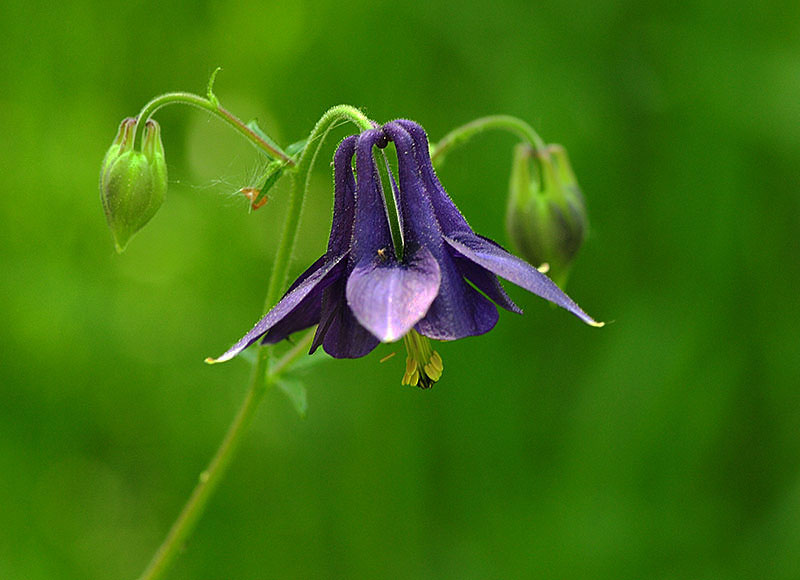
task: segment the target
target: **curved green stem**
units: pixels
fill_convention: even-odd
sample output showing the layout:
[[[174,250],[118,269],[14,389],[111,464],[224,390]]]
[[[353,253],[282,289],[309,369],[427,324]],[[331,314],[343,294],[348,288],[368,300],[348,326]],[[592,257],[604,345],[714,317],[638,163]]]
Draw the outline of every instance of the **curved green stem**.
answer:
[[[218,117],[249,140],[255,147],[266,153],[271,157],[277,158],[290,166],[296,164],[292,158],[274,144],[266,141],[253,131],[242,121],[217,103],[194,94],[185,92],[175,92],[162,95],[153,99],[143,107],[139,114],[133,142],[135,143],[141,126],[159,109],[170,104],[183,104],[193,106],[204,110]]]
[[[348,120],[357,125],[362,132],[373,128],[373,122],[358,109],[349,105],[337,105],[325,112],[310,133],[308,140],[294,171],[301,174],[310,172],[320,147],[328,133],[338,120]],[[310,153],[311,147],[316,141],[316,148]]]
[[[291,258],[299,229],[304,199],[309,189],[311,172],[322,145],[329,132],[335,127],[337,121],[344,119],[353,122],[362,130],[371,129],[373,125],[369,118],[356,108],[348,105],[338,105],[330,109],[321,117],[310,134],[305,147],[296,165],[291,171],[305,177],[301,187],[297,180],[293,180],[289,201],[289,206],[281,239],[276,255],[265,303],[265,312],[273,306],[278,297],[279,290],[286,284]]]
[[[524,121],[515,117],[506,115],[494,115],[477,119],[451,131],[436,144],[431,154],[432,162],[437,160],[441,162],[448,151],[467,142],[471,138],[477,134],[490,129],[496,129],[508,131],[519,136],[538,150],[546,150],[546,144],[532,127]]]

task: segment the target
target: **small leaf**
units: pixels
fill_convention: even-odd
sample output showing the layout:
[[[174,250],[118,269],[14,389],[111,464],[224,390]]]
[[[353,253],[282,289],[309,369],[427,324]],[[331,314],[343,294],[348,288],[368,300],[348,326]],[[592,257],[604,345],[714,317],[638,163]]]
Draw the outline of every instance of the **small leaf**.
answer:
[[[286,153],[291,156],[293,156],[298,153],[302,151],[305,147],[307,143],[307,139],[306,139],[290,144],[286,149]]]
[[[301,418],[306,418],[308,405],[307,398],[307,393],[305,384],[298,380],[294,379],[281,378],[276,382],[277,386],[282,390],[289,399]]]
[[[256,120],[254,119],[249,121],[246,126],[261,139],[269,145],[278,151],[282,150],[280,146],[263,131],[259,126]],[[267,155],[271,158],[273,158],[265,151],[262,152]]]
[[[273,160],[268,164],[263,177],[262,175],[263,182],[259,189],[258,194],[252,205],[256,208],[262,206],[262,199],[266,196],[268,192],[277,182],[282,177],[285,168],[285,164],[278,160]]]

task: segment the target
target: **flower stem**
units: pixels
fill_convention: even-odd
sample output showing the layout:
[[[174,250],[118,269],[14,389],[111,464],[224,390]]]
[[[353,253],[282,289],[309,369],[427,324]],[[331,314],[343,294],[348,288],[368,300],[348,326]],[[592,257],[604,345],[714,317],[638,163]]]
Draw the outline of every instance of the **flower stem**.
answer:
[[[273,382],[266,380],[266,371],[268,360],[266,349],[262,348],[252,371],[249,388],[246,397],[229,428],[221,444],[206,470],[201,473],[197,484],[189,499],[147,568],[141,576],[139,580],[155,580],[163,577],[193,530],[207,503],[220,481],[236,452],[261,400]]]
[[[281,239],[276,254],[265,303],[265,312],[274,305],[278,297],[279,289],[284,287],[287,280],[291,257],[299,229],[304,200],[309,188],[311,172],[324,140],[339,120],[350,120],[362,130],[372,129],[371,120],[354,107],[347,105],[339,105],[330,109],[321,117],[310,134],[305,147],[293,171],[303,177],[302,188],[299,180],[293,180],[289,200],[289,206]]]
[[[310,347],[316,332],[315,326],[281,358],[271,365],[267,377],[268,384],[274,384],[286,370],[290,369],[291,367],[306,351]]]
[[[227,470],[228,466],[235,455],[261,401],[266,393],[277,381],[308,348],[313,339],[316,330],[312,329],[294,346],[267,371],[269,359],[269,350],[265,347],[260,348],[251,376],[248,392],[221,444],[206,470],[201,473],[198,482],[189,499],[168,534],[139,580],[156,580],[162,578],[169,568],[187,540],[204,510],[209,499]]]
[[[189,537],[212,495],[234,457],[264,395],[306,350],[314,338],[314,328],[278,361],[270,365],[271,345],[258,346],[256,361],[253,367],[247,394],[216,453],[205,471],[201,473],[199,480],[189,499],[139,580],[157,580],[163,577]],[[178,102],[197,106],[220,116],[260,148],[285,161],[293,173],[305,174],[302,191],[297,179],[293,177],[287,218],[270,277],[265,304],[265,312],[273,305],[287,278],[291,255],[298,233],[303,200],[309,187],[309,176],[324,139],[340,119],[350,120],[363,130],[372,128],[372,122],[362,113],[352,106],[340,105],[327,111],[312,130],[307,144],[296,163],[283,152],[272,147],[235,117],[211,101],[188,93],[171,93],[154,99],[143,108],[139,116],[140,121],[144,121],[162,106]]]
[[[433,149],[431,156],[432,161],[442,162],[446,153],[450,150],[465,143],[475,135],[484,131],[492,129],[504,130],[516,134],[533,146],[536,150],[546,151],[546,144],[532,127],[524,121],[515,117],[506,115],[494,115],[477,119],[453,130],[440,140]]]
[[[215,115],[241,134],[247,139],[258,149],[270,156],[279,159],[290,166],[295,165],[295,161],[286,153],[273,143],[269,143],[249,128],[246,124],[220,105],[210,100],[188,92],[173,92],[156,97],[144,106],[140,112],[134,135],[134,144],[138,135],[139,129],[156,111],[165,106],[172,104],[184,104],[197,107]]]

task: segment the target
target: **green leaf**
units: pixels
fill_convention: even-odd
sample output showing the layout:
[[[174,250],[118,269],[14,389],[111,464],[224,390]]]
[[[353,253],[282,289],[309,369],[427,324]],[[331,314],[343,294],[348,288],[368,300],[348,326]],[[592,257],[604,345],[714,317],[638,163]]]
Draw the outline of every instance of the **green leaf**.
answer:
[[[298,153],[302,151],[306,146],[308,140],[304,138],[303,140],[290,144],[286,149],[286,153],[291,156],[293,156]]]
[[[282,151],[282,148],[263,131],[259,126],[256,120],[254,118],[245,125],[252,131],[260,138],[273,148],[279,151]],[[266,154],[269,156],[267,152],[263,152]]]
[[[279,388],[289,399],[297,412],[301,418],[306,418],[308,405],[307,398],[307,391],[304,383],[295,379],[279,378],[276,383]]]
[[[255,208],[259,207],[261,200],[265,197],[267,193],[277,182],[283,175],[286,165],[279,160],[273,160],[268,164],[264,174],[261,178],[263,181],[256,198],[252,203],[253,207]]]

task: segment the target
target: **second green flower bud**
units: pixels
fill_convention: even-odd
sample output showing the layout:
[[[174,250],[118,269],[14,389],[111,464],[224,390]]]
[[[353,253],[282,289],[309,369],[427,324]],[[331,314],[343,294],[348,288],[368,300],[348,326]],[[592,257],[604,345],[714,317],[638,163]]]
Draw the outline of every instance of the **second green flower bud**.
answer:
[[[550,277],[560,286],[565,285],[571,264],[583,242],[588,228],[588,221],[583,196],[570,165],[566,152],[560,145],[549,145],[543,150],[535,149],[523,142],[515,148],[510,185],[510,193],[506,219],[507,230],[512,244],[521,256],[534,265],[548,264]]]

